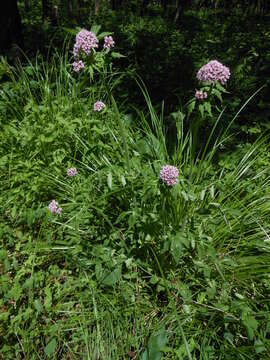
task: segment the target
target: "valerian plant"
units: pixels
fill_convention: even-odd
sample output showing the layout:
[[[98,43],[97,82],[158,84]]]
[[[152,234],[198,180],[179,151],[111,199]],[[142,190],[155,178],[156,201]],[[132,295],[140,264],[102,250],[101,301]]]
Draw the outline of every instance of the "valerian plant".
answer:
[[[188,120],[190,124],[190,129],[192,141],[192,153],[195,158],[196,149],[198,144],[198,132],[201,126],[205,124],[207,120],[214,119],[213,110],[220,111],[218,104],[222,103],[222,94],[227,92],[223,85],[225,85],[229,79],[231,74],[229,68],[216,60],[212,60],[201,67],[197,73],[197,78],[201,85],[200,89],[195,91],[194,97],[187,104],[187,115],[183,114]]]
[[[83,29],[69,30],[72,34],[76,34],[76,38],[75,43],[73,49],[73,55],[74,59],[73,66],[73,71],[76,73],[83,73],[88,75],[91,83],[94,78],[94,73],[96,72],[100,74],[103,73],[106,66],[111,64],[111,58],[119,58],[124,56],[120,54],[111,50],[115,47],[115,42],[112,36],[112,32],[105,32],[99,33],[101,26],[97,25],[93,25],[90,30]],[[100,43],[103,41],[103,44]]]
[[[163,113],[157,114],[145,88],[141,87],[149,109],[129,122],[122,106],[118,108],[109,89],[106,102],[100,94],[109,88],[104,69],[108,65],[114,40],[109,33],[98,36],[99,29],[79,30],[74,49],[77,74],[72,78],[67,70],[71,64],[62,57],[51,58],[49,63],[32,65],[21,69],[0,93],[0,181],[1,185],[0,230],[0,335],[1,339],[0,354],[7,360],[17,358],[95,358],[113,359],[162,357],[167,358],[239,358],[247,354],[253,358],[268,359],[269,305],[265,299],[269,297],[269,196],[270,180],[266,156],[268,143],[261,142],[243,149],[235,156],[226,154],[232,168],[219,161],[211,162],[218,145],[214,144],[204,158],[208,142],[195,161],[191,156],[196,137],[193,127],[188,131],[183,127],[185,113],[179,113],[177,118],[177,138],[173,145],[166,135]],[[214,61],[202,67],[197,76],[202,83],[191,102],[194,106],[186,118],[197,126],[211,120],[208,108],[215,110],[229,76],[228,68]],[[79,91],[90,79],[91,85],[86,91]],[[97,67],[99,56],[104,60],[104,67]],[[92,68],[95,81],[90,76]]]

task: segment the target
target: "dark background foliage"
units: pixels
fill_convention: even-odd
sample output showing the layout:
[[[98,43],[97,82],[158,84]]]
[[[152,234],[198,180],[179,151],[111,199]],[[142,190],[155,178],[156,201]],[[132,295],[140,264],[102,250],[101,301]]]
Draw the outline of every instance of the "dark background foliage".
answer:
[[[246,1],[204,0],[200,1],[180,0],[173,1],[167,0],[158,1],[144,0],[137,1],[111,0],[48,0],[37,1],[29,0],[19,1],[11,0],[1,13],[2,30],[0,40],[0,51],[9,57],[12,62],[21,54],[15,43],[31,58],[38,52],[50,56],[54,48],[62,48],[64,39],[70,39],[70,51],[73,39],[66,30],[76,27],[90,28],[93,23],[98,23],[106,30],[113,31],[118,50],[126,56],[115,64],[122,71],[134,71],[141,76],[149,90],[153,103],[157,105],[165,100],[165,114],[168,115],[193,95],[195,88],[199,86],[196,80],[196,73],[200,66],[212,59],[216,59],[230,67],[232,75],[230,79],[226,104],[232,112],[236,112],[244,101],[262,85],[267,85],[245,110],[235,125],[245,139],[267,128],[270,115],[269,97],[270,53],[270,4],[267,0]],[[141,107],[144,102],[136,84],[128,78],[118,89],[118,98]]]

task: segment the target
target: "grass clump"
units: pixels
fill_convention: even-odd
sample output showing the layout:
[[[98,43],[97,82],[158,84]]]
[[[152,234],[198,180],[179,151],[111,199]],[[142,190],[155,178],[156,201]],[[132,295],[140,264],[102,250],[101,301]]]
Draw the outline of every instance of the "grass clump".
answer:
[[[254,144],[242,144],[231,154],[221,152],[222,145],[226,149],[226,138],[220,133],[222,116],[216,118],[217,104],[199,106],[194,99],[172,116],[175,134],[175,142],[167,135],[164,119],[154,108],[142,83],[138,80],[146,100],[147,110],[132,113],[122,105],[119,109],[111,91],[119,80],[107,67],[106,76],[93,75],[91,87],[82,76],[74,78],[66,57],[56,55],[49,63],[40,60],[14,70],[4,63],[6,80],[2,86],[0,105],[1,127],[0,167],[1,196],[0,221],[1,260],[0,315],[1,356],[6,359],[83,359],[268,359],[270,323],[269,312],[269,213],[270,207],[267,138],[260,139]],[[160,169],[166,164],[176,166],[180,173],[174,186],[168,186],[160,180]],[[49,213],[48,205],[55,198],[62,210],[60,214]],[[101,99],[107,107],[96,113],[93,106]],[[220,98],[225,89],[217,87],[212,95]],[[78,173],[67,177],[67,168],[76,167]],[[189,126],[192,119],[201,123],[200,127]],[[207,140],[200,141],[202,128],[207,135]]]

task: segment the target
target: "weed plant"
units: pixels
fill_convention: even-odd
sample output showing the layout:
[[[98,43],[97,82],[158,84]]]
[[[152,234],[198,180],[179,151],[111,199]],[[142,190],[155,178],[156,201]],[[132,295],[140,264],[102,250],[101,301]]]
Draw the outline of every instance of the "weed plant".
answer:
[[[174,144],[170,142],[165,129],[162,112],[155,111],[143,82],[137,80],[146,100],[147,110],[137,110],[134,116],[113,98],[113,90],[122,79],[109,67],[93,76],[89,87],[82,74],[74,75],[67,54],[56,55],[48,62],[37,56],[36,61],[23,67],[11,68],[3,59],[1,63],[2,81],[0,103],[0,181],[1,185],[0,228],[0,334],[1,340],[0,355],[4,359],[172,359],[270,359],[269,337],[270,329],[269,301],[270,249],[269,230],[270,197],[269,159],[266,136],[251,144],[240,144],[234,153],[225,153],[229,128],[219,132],[223,112],[205,107],[211,126],[202,149],[195,145],[190,108],[191,102],[172,115],[176,135]],[[175,186],[168,186],[160,180],[160,171],[165,164],[177,167],[179,175]],[[54,198],[61,209],[59,214],[52,214],[47,207]],[[101,112],[94,111],[95,101],[102,101],[106,106]],[[194,122],[203,113],[194,106]],[[77,168],[74,176],[67,175],[67,169]]]

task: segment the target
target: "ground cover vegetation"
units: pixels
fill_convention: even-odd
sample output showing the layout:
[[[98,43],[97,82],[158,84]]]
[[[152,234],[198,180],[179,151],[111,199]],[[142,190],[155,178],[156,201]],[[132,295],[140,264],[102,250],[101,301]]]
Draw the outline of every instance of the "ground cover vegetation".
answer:
[[[60,44],[34,56],[12,59],[12,52],[1,58],[0,127],[0,357],[7,359],[269,359],[270,236],[269,232],[270,190],[268,115],[269,68],[264,63],[269,57],[269,32],[264,22],[269,10],[264,2],[256,2],[253,9],[260,18],[258,32],[254,30],[254,48],[241,26],[240,12],[246,20],[252,18],[245,2],[232,13],[239,22],[224,16],[218,5],[196,4],[201,9],[195,20],[201,22],[195,40],[188,41],[188,31],[195,16],[195,9],[179,2],[176,6],[149,2],[122,4],[131,21],[119,22],[120,3],[113,2],[114,9],[106,12],[103,2],[96,2],[94,21],[84,20],[88,2],[84,1],[72,20],[67,13],[57,34]],[[18,4],[32,6],[31,16],[23,16],[23,23],[33,22],[28,30],[39,21],[48,27],[44,34],[50,38],[52,18],[42,20],[41,2]],[[166,53],[156,72],[150,65],[156,47],[167,43]],[[219,22],[224,31],[217,37],[216,29],[210,32],[210,23]],[[185,63],[179,43],[193,55]],[[175,64],[184,64],[174,84]],[[229,27],[233,24],[237,29],[229,41]],[[76,28],[78,19],[83,25]]]

